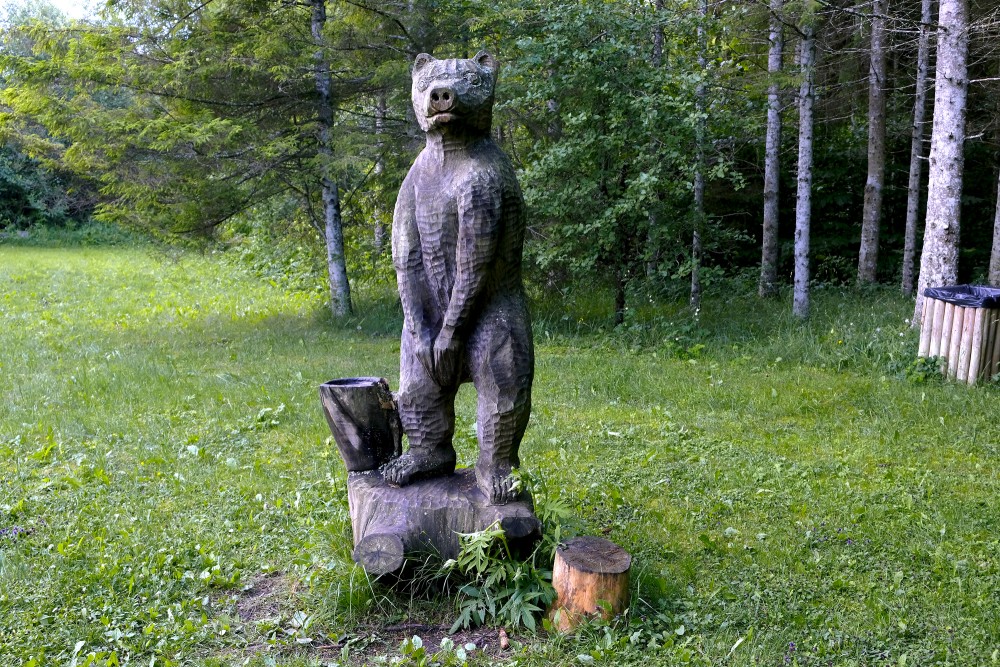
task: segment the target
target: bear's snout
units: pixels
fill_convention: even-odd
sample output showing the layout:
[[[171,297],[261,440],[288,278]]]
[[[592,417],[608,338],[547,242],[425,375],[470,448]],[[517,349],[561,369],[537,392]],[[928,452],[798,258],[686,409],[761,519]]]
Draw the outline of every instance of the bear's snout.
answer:
[[[430,93],[430,107],[435,112],[446,112],[452,109],[455,105],[456,93],[450,86],[437,86]]]

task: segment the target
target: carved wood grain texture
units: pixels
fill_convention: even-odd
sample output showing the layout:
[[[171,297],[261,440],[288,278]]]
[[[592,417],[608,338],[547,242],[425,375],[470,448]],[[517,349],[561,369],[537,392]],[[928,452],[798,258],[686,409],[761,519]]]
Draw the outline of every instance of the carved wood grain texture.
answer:
[[[395,402],[385,378],[357,377],[332,380],[319,386],[319,392],[326,419],[348,471],[363,471],[377,468],[400,454],[402,430]]]
[[[492,502],[501,504],[513,498],[511,469],[519,465],[518,449],[529,418],[534,364],[532,333],[522,279],[522,252],[526,225],[525,206],[512,164],[489,134],[498,65],[491,55],[482,52],[470,59],[437,59],[422,53],[414,61],[412,89],[413,110],[428,140],[400,187],[393,219],[393,256],[404,320],[401,343],[399,409],[410,450],[384,471],[387,478],[403,487],[421,478],[451,473],[454,467],[454,400],[460,384],[472,381],[477,391],[477,437],[481,448],[476,470],[480,489]]]
[[[446,559],[456,557],[459,549],[458,533],[468,533],[483,530],[498,522],[505,532],[509,543],[516,548],[529,545],[541,536],[541,523],[534,515],[529,494],[523,492],[516,500],[504,505],[491,505],[479,489],[472,469],[462,469],[451,475],[422,480],[401,488],[388,485],[378,471],[349,474],[348,497],[355,544],[354,559],[370,574],[377,576],[400,571],[407,556],[431,553]]]

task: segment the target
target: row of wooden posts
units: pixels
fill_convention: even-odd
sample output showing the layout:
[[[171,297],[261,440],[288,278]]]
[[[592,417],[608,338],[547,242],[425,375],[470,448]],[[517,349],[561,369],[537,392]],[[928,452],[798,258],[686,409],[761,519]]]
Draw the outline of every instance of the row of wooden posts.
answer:
[[[974,385],[980,380],[989,380],[1000,371],[1000,309],[966,307],[931,298],[924,298],[922,325],[918,353],[920,357],[942,358],[942,372],[952,379]]]

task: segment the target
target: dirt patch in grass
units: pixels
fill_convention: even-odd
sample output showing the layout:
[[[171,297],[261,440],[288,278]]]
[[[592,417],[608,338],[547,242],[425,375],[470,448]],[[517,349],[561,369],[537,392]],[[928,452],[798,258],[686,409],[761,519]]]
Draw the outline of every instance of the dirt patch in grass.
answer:
[[[516,637],[502,647],[500,629],[486,627],[449,634],[447,625],[406,624],[397,626],[361,628],[334,643],[324,644],[320,638],[312,644],[298,646],[290,644],[269,647],[259,643],[250,645],[241,651],[226,651],[218,657],[230,660],[270,655],[277,659],[279,665],[298,659],[307,661],[316,660],[323,665],[330,664],[357,667],[379,664],[403,655],[401,649],[404,642],[415,636],[420,637],[428,657],[442,650],[442,641],[447,637],[453,641],[454,650],[471,644],[475,644],[475,649],[467,650],[469,665],[492,665],[511,655],[519,646],[531,641],[531,637]]]
[[[239,618],[244,624],[253,625],[264,620],[279,616],[285,602],[293,597],[298,583],[284,572],[274,571],[254,578],[250,582],[236,598],[236,608]]]
[[[251,642],[245,655],[259,655],[269,653],[280,658],[299,657],[317,659],[323,664],[337,662],[343,665],[370,665],[380,656],[400,656],[402,643],[415,636],[420,637],[427,654],[432,655],[441,650],[442,641],[448,637],[456,649],[473,643],[476,649],[468,651],[470,664],[491,664],[510,652],[510,642],[505,631],[495,628],[482,627],[449,634],[449,623],[402,623],[390,625],[368,624],[362,625],[331,643],[320,634],[312,644],[297,646],[273,646],[268,648],[261,642]],[[280,617],[288,608],[289,601],[294,598],[299,583],[285,572],[275,571],[255,577],[235,597],[235,607],[240,621],[249,628]]]

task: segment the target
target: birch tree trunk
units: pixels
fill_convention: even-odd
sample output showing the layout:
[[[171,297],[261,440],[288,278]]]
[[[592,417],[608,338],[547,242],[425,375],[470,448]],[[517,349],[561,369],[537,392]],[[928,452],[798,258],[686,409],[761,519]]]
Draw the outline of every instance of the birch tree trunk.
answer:
[[[988,282],[991,286],[1000,287],[1000,179],[998,179],[998,196],[995,211],[994,229],[991,256],[989,268]]]
[[[662,65],[663,46],[665,36],[663,26],[657,22],[654,27],[652,50],[652,64],[656,69]],[[664,0],[656,0],[654,4],[654,12],[657,17],[664,10]]]
[[[376,181],[384,173],[384,157],[385,143],[383,138],[385,121],[387,110],[387,102],[385,93],[380,93],[377,97],[374,116],[377,156],[373,171]],[[388,230],[383,217],[385,214],[377,198],[373,208],[374,226],[374,236],[373,241],[375,257],[380,257],[384,254],[387,246]]]
[[[700,20],[697,28],[699,47],[698,64],[702,79],[696,90],[695,108],[696,116],[696,170],[694,176],[694,226],[691,250],[692,254],[690,307],[695,310],[701,309],[702,289],[700,278],[700,272],[702,256],[702,232],[704,216],[704,200],[706,157],[705,156],[706,120],[705,116],[707,91],[705,81],[707,70],[705,26],[708,9],[708,0],[701,0],[699,7]]]
[[[781,15],[783,0],[770,0],[771,17],[769,34],[768,71],[771,78],[768,88],[768,103],[765,151],[764,200],[761,271],[758,289],[760,298],[774,297],[777,293],[777,268],[778,258],[780,155],[781,133],[781,112],[780,87],[777,77],[782,68],[783,38]]]
[[[865,190],[861,239],[858,268],[858,282],[863,284],[876,282],[879,236],[885,166],[885,147],[886,125],[885,116],[886,96],[885,92],[886,70],[885,20],[888,4],[888,0],[872,0],[869,82],[869,98],[868,121],[869,125],[868,148],[868,170]]]
[[[1000,177],[998,177],[997,199],[995,204],[994,227],[990,260],[987,279],[988,284],[995,287],[1000,287]],[[1000,137],[1000,130],[997,133],[999,139]]]
[[[649,226],[647,232],[646,248],[647,254],[646,268],[645,270],[647,278],[655,277],[659,261],[659,250],[655,245],[656,228],[658,224],[657,214],[650,210],[648,217]],[[658,22],[654,25],[651,63],[654,68],[662,67],[663,57],[663,46],[665,37],[663,25]],[[654,16],[659,17],[664,7],[664,0],[656,0],[654,4]]]
[[[311,0],[311,34],[318,48],[314,56],[315,64],[314,72],[316,89],[318,96],[319,152],[322,174],[322,196],[327,263],[331,296],[331,311],[335,317],[342,317],[353,312],[345,259],[343,230],[338,183],[329,175],[333,159],[332,140],[333,123],[332,82],[329,65],[326,61],[322,47],[324,39],[323,30],[327,19],[325,0]]]
[[[904,295],[912,295],[914,288],[914,262],[916,251],[916,236],[920,197],[920,187],[923,163],[924,122],[926,102],[928,65],[930,48],[931,0],[921,0],[921,21],[918,46],[913,119],[911,134],[911,146],[902,272],[902,281],[901,288]]]
[[[793,308],[793,316],[804,320],[809,314],[809,261],[812,169],[813,165],[813,122],[815,39],[814,30],[811,20],[807,19],[802,29],[803,36],[801,44],[800,65],[802,80],[799,93],[799,146],[798,150],[795,243],[794,252],[795,258]]]
[[[968,0],[940,0],[933,124],[930,154],[928,197],[924,239],[913,324],[919,326],[922,315],[923,291],[926,287],[950,285],[957,281],[961,199],[964,162],[963,155],[967,98]]]

